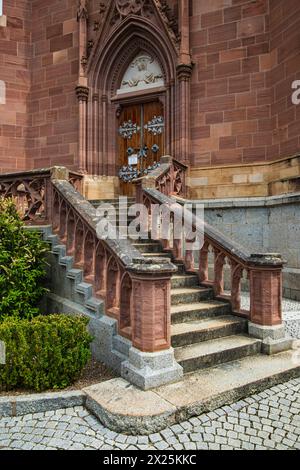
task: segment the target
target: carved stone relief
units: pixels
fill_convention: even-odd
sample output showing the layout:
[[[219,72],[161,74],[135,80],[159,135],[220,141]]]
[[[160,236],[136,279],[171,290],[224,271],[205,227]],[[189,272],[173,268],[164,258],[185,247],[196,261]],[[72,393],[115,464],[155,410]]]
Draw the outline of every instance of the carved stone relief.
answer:
[[[130,92],[138,90],[150,88],[164,85],[164,80],[162,71],[157,61],[145,54],[142,54],[137,57],[133,61],[128,68],[122,80],[120,90],[119,88],[118,93],[123,93]]]

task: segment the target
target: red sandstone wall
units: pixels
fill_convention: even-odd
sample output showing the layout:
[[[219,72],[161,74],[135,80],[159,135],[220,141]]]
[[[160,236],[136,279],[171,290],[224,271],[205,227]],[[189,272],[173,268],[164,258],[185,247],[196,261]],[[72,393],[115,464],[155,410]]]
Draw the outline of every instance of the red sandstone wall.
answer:
[[[300,80],[300,4],[299,0],[270,0],[270,27],[271,61],[272,68],[269,79],[273,97],[271,110],[273,134],[273,140],[268,152],[268,158],[275,159],[279,156],[282,158],[298,153],[300,149],[300,107],[293,104],[291,100],[292,91],[291,87],[293,80]]]
[[[300,79],[300,0],[191,0],[191,46],[195,67],[193,73],[191,111],[192,163],[197,166],[255,162],[286,157],[298,152],[300,131],[299,118],[300,108],[291,103],[291,84],[294,79]],[[78,25],[76,20],[77,0],[4,0],[4,12],[8,17],[7,28],[0,27],[0,80],[6,81],[7,93],[7,105],[0,105],[0,172],[58,164],[76,167],[78,144],[78,107],[75,91],[78,69]],[[99,8],[99,0],[90,0],[90,31],[94,26]],[[176,10],[177,0],[169,0],[169,4]]]
[[[32,38],[33,47],[32,68],[32,85],[30,110],[32,147],[30,152],[32,166],[39,167],[54,165],[65,165],[71,168],[76,165],[78,141],[78,107],[75,89],[78,78],[78,26],[76,18],[77,2],[73,0],[32,0],[32,17],[33,21]]]
[[[7,27],[0,26],[0,80],[4,81],[6,85],[6,104],[0,104],[0,172],[9,172],[26,168],[26,155],[28,120],[28,115],[27,113],[30,88],[30,63],[31,51],[30,40],[31,18],[31,0],[4,0],[4,13],[7,17]]]
[[[200,166],[241,163],[247,163],[266,160],[269,147],[272,143],[271,112],[272,93],[267,84],[267,72],[269,68],[269,35],[268,0],[192,0],[191,41],[193,58],[196,64],[193,75],[192,92],[192,153],[194,166]]]

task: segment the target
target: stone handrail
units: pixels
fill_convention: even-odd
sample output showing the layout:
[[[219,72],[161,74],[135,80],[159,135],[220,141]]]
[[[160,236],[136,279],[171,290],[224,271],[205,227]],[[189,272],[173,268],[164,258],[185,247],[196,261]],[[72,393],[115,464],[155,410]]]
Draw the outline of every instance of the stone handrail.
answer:
[[[67,248],[67,253],[75,258],[75,265],[83,269],[85,279],[93,284],[95,294],[105,300],[106,313],[118,321],[119,333],[132,341],[134,347],[145,352],[152,352],[170,348],[170,326],[167,320],[170,315],[168,299],[171,273],[177,268],[166,259],[158,259],[154,260],[143,257],[139,251],[135,249],[128,239],[123,240],[99,239],[97,235],[97,210],[66,181],[53,179],[52,183],[53,197],[53,228]],[[155,305],[157,301],[166,307],[160,311],[160,315],[155,314]],[[156,337],[155,328],[160,323],[160,331],[164,331],[163,337]]]
[[[165,250],[170,250],[177,261],[182,261],[187,271],[198,273],[201,285],[213,287],[216,298],[230,300],[233,313],[248,318],[252,323],[264,326],[274,326],[282,324],[282,271],[284,262],[279,254],[251,254],[216,230],[204,221],[198,219],[191,211],[187,211],[189,220],[195,234],[197,231],[197,227],[201,227],[202,233],[197,233],[205,239],[202,248],[197,251],[185,250],[184,246],[187,241],[193,241],[195,237],[189,240],[183,236],[182,240],[161,240]],[[151,215],[151,204],[167,204],[170,208],[174,220],[175,216],[183,217],[182,208],[175,198],[171,198],[162,194],[156,189],[145,187],[146,182],[140,182],[137,188],[137,200],[146,206]],[[245,273],[249,279],[250,311],[241,310],[241,281]],[[227,262],[231,272],[231,295],[224,295],[224,268]],[[209,275],[209,258],[210,252],[214,258],[212,279]]]
[[[145,257],[127,240],[101,240],[97,234],[97,210],[76,190],[83,176],[70,172],[64,167],[50,168],[0,176],[0,196],[14,198],[18,208],[26,222],[32,224],[51,224],[53,229],[67,249],[67,255],[74,257],[75,266],[83,270],[84,278],[93,285],[95,296],[104,300],[106,313],[117,321],[119,334],[132,341],[133,347],[142,352],[151,353],[170,349],[170,277],[178,269],[167,259],[150,259]]]
[[[170,156],[165,156],[161,158],[159,165],[156,169],[149,172],[147,176],[135,180],[135,184],[140,184],[142,180],[144,186],[154,188],[168,196],[186,197],[186,174],[188,167],[182,163],[174,159]]]

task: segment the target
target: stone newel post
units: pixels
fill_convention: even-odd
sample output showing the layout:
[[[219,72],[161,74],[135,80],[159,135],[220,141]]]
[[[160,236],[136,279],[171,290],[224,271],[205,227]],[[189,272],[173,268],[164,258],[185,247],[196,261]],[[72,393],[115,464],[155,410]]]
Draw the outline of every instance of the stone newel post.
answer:
[[[291,347],[291,339],[286,337],[284,326],[282,322],[282,271],[284,263],[281,256],[277,254],[256,254],[250,256],[250,298],[251,300],[250,311],[249,334],[262,340],[263,342],[263,353],[271,354],[292,348]]]
[[[126,379],[144,389],[149,389],[181,378],[183,374],[182,368],[177,363],[174,358],[174,352],[171,346],[171,337],[170,333],[171,323],[170,305],[171,273],[176,271],[176,267],[164,259],[153,261],[137,260],[130,270],[132,282],[132,347],[129,352],[129,360],[122,364],[121,376]]]

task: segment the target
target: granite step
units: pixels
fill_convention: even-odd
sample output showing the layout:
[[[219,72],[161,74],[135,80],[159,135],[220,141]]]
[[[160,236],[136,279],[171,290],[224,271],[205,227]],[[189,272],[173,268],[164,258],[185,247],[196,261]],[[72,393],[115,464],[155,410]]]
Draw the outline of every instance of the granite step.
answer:
[[[170,253],[162,252],[142,252],[142,255],[147,258],[165,258],[172,259],[172,255]]]
[[[175,324],[171,326],[172,347],[180,347],[201,342],[209,341],[215,339],[236,334],[247,333],[247,321],[230,315],[223,317],[212,318],[201,320]]]
[[[199,287],[199,281],[198,276],[194,275],[184,274],[181,274],[177,275],[173,275],[171,279],[171,286],[174,290],[176,288],[191,287]]]
[[[182,287],[178,288],[171,288],[171,306],[175,305],[186,304],[195,303],[212,298],[213,294],[212,289],[203,287]]]
[[[117,198],[113,199],[101,200],[89,200],[89,201],[94,207],[98,207],[101,204],[108,204],[116,206],[119,206],[119,199]],[[127,198],[127,204],[128,206],[132,204],[136,203],[136,199],[134,198]],[[122,206],[122,203],[121,204]],[[123,204],[124,206],[124,203]]]
[[[135,436],[143,434],[147,435],[159,432],[168,427],[227,405],[233,403],[287,381],[300,376],[300,367],[299,362],[293,360],[294,350],[272,356],[257,355],[245,357],[231,362],[200,370],[187,374],[180,381],[155,388],[150,391],[144,391],[132,386],[124,379],[118,378],[85,388],[83,392],[87,395],[86,404],[87,408],[100,419],[103,424],[118,433],[123,433]]]
[[[177,305],[171,306],[171,320],[172,324],[183,323],[187,322],[194,321],[223,316],[231,314],[231,308],[229,304],[220,301],[212,300],[213,296],[211,290],[207,289],[207,300],[195,303]]]
[[[175,357],[178,363],[183,367],[184,373],[194,372],[198,369],[202,369],[214,367],[216,365],[233,361],[252,355],[260,354],[261,350],[261,341],[256,339],[251,338],[245,335],[234,335],[189,345],[181,347],[175,349]]]
[[[159,244],[160,243],[150,242],[149,241],[146,243],[137,242],[139,243],[133,243],[133,246],[137,249],[142,253],[153,253],[151,254],[157,253],[161,253],[161,248]]]

